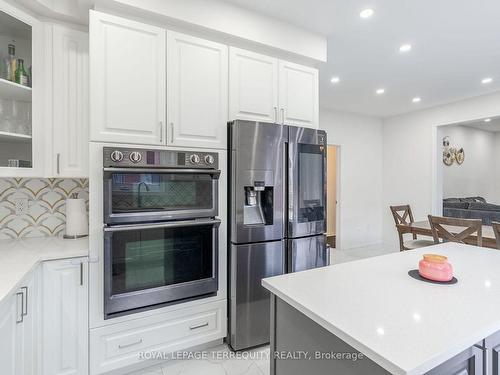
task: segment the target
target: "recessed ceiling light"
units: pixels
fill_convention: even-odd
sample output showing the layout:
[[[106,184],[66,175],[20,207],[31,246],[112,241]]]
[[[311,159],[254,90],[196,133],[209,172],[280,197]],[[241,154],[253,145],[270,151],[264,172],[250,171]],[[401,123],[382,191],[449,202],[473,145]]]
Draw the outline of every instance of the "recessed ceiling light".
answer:
[[[486,122],[491,122],[491,118],[487,118],[483,121]]]
[[[494,80],[490,77],[489,77],[482,79],[481,83],[484,84],[488,84],[492,82]]]
[[[377,95],[381,95],[385,93],[385,89],[381,88],[379,89],[377,89],[376,92]]]
[[[337,76],[333,76],[335,77],[332,77],[330,81],[331,81],[332,84],[336,84],[340,82],[340,78]]]
[[[417,103],[421,102],[421,98],[419,97],[414,97],[412,100],[413,103]]]
[[[400,46],[399,51],[403,53],[405,52],[409,52],[412,48],[412,45],[410,44],[404,44]]]
[[[367,9],[363,9],[360,13],[360,17],[364,19],[367,19],[372,17],[374,13],[374,10],[371,8],[365,8]]]

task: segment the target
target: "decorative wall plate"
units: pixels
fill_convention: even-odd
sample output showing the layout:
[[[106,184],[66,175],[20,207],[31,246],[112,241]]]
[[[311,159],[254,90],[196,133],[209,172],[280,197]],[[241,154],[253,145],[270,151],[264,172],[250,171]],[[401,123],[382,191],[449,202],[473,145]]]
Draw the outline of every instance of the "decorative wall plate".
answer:
[[[452,166],[455,161],[455,149],[451,148],[443,150],[443,163],[448,166]]]
[[[465,152],[463,148],[461,148],[455,152],[455,159],[457,163],[457,164],[462,165],[465,159]]]

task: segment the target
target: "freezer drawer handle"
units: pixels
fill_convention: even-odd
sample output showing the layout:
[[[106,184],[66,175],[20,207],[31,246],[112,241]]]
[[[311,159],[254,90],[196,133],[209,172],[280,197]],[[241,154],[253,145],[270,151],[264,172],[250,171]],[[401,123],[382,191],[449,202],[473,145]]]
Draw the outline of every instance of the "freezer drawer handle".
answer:
[[[122,349],[130,347],[141,344],[143,341],[143,339],[142,338],[137,341],[132,343],[126,344],[120,344],[118,345],[119,349]]]
[[[195,330],[205,327],[206,327],[210,324],[207,322],[204,323],[199,325],[193,326],[189,326],[190,330]]]

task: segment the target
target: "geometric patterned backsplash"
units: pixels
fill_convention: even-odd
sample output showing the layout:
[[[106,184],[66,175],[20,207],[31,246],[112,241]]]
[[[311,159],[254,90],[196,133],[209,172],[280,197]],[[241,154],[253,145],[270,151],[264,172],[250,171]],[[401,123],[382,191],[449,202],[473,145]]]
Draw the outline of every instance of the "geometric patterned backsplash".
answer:
[[[35,237],[62,236],[65,232],[65,200],[76,193],[78,197],[86,200],[87,210],[89,197],[88,179],[64,178],[0,178],[0,239]],[[28,208],[23,214],[16,210],[16,203],[22,203],[28,201]]]

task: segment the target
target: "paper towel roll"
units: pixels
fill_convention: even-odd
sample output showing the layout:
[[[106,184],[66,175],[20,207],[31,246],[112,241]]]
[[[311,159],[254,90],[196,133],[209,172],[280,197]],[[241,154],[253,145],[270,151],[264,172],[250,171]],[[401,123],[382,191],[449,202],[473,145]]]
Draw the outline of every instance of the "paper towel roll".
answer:
[[[81,236],[88,235],[88,219],[86,210],[85,199],[66,199],[66,236]]]

